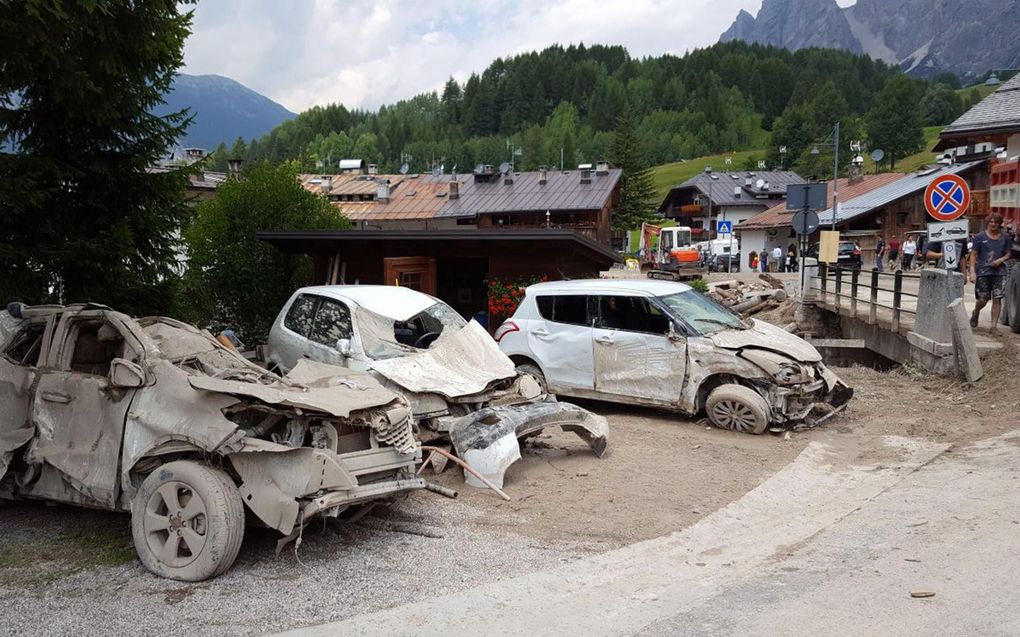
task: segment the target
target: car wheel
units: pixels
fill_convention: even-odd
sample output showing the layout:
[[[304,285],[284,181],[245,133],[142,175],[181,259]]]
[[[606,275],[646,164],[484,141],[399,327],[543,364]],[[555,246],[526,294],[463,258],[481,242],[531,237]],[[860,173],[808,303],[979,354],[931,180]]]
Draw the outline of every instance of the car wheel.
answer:
[[[244,505],[233,481],[223,470],[190,461],[175,461],[159,467],[146,478],[132,502],[132,534],[137,553],[144,566],[154,574],[173,579],[195,582],[218,576],[228,570],[238,554],[244,533],[245,523]]]
[[[525,363],[516,366],[516,371],[522,375],[529,375],[533,377],[539,385],[543,393],[548,393],[545,377],[541,370],[536,365]]]
[[[762,396],[750,388],[734,384],[723,384],[712,391],[706,403],[706,412],[710,420],[716,427],[745,433],[760,434],[764,432],[772,418],[768,404]]]

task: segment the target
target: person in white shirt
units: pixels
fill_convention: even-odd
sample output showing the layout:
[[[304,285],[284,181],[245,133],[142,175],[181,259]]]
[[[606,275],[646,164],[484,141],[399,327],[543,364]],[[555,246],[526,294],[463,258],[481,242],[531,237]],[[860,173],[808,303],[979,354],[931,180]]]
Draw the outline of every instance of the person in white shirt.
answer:
[[[782,263],[783,253],[782,249],[778,245],[772,250],[771,257],[770,266],[770,270],[774,272],[780,269],[780,264]]]
[[[912,269],[913,260],[917,250],[917,245],[913,237],[908,235],[901,248],[903,255],[903,269],[908,271]]]

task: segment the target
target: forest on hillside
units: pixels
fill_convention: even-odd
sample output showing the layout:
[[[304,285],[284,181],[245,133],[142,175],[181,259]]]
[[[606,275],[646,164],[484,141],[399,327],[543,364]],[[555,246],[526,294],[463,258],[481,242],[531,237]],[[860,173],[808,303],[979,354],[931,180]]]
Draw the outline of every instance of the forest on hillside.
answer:
[[[739,149],[765,149],[771,165],[811,170],[819,160],[807,154],[808,145],[827,134],[837,120],[843,122],[845,141],[898,134],[900,140],[871,139],[872,147],[884,146],[895,157],[919,150],[921,125],[949,123],[967,106],[953,89],[958,88],[952,76],[926,81],[910,79],[885,63],[842,51],[826,49],[789,50],[732,41],[685,54],[633,59],[622,46],[556,46],[495,61],[482,73],[471,75],[463,85],[450,78],[441,92],[424,93],[373,112],[333,104],[311,108],[257,140],[237,140],[232,148],[222,144],[210,158],[211,168],[224,168],[228,157],[276,162],[295,159],[306,171],[335,171],[339,159],[358,158],[379,165],[380,172],[396,172],[405,161],[413,172],[423,172],[442,164],[448,173],[455,166],[463,172],[480,163],[495,164],[512,160],[519,171],[563,164],[568,167],[607,157],[620,114],[628,111],[634,122],[637,147],[647,166]]]

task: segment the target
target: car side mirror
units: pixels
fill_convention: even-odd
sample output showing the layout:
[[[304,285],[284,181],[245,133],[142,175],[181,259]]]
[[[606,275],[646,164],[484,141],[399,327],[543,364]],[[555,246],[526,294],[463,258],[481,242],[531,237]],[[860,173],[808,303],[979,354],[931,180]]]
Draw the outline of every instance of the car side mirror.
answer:
[[[110,384],[117,387],[136,388],[144,386],[146,378],[143,368],[139,364],[120,358],[116,358],[111,361],[110,371],[108,376]]]
[[[351,350],[350,339],[346,338],[342,338],[337,340],[335,348],[341,355],[345,356],[350,356]]]
[[[683,335],[677,331],[674,323],[670,320],[668,328],[666,332],[666,336],[669,340],[674,342],[678,342],[683,340]]]

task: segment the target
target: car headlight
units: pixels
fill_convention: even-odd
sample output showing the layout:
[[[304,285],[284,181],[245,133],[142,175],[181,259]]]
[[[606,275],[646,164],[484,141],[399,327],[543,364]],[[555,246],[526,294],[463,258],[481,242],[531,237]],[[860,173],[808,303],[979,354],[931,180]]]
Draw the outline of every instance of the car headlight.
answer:
[[[777,381],[783,384],[793,384],[812,380],[812,375],[809,370],[803,366],[796,363],[785,363],[780,365],[779,369],[774,375]]]

